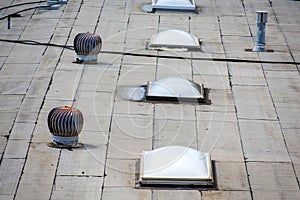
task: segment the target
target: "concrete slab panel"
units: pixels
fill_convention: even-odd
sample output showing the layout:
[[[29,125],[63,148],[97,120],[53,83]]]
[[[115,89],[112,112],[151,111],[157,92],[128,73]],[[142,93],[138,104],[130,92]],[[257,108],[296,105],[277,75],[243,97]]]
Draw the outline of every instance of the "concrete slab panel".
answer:
[[[193,70],[193,74],[197,74],[202,75],[202,74],[209,75],[222,76],[226,76],[228,75],[228,71],[226,63],[215,62],[209,61],[198,61],[196,60],[192,62]]]
[[[158,199],[171,200],[177,200],[186,199],[193,200],[197,200],[201,199],[201,194],[199,191],[195,190],[184,190],[180,191],[172,190],[154,190],[153,193],[154,198]]]
[[[209,121],[207,122],[213,121],[226,122],[228,121],[233,122],[237,122],[236,113],[232,112],[220,112],[212,110],[213,111],[203,111],[199,110],[201,111],[196,111],[196,116],[199,121]]]
[[[49,78],[45,77],[39,77],[37,78],[33,78],[31,82],[27,92],[26,94],[30,96],[43,97],[46,93],[50,84],[50,76]]]
[[[293,163],[300,164],[300,152],[298,146],[300,139],[299,134],[300,136],[300,130],[298,129],[282,129],[284,137],[287,147],[289,154]]]
[[[193,75],[194,82],[201,84],[203,83],[205,88],[208,88],[214,90],[225,90],[230,89],[229,76],[225,75],[226,76],[216,75]]]
[[[22,95],[26,94],[26,90],[27,91],[30,84],[30,80],[24,80],[12,79],[2,78],[0,82],[0,94],[15,94]]]
[[[131,188],[135,187],[136,171],[136,160],[131,160],[111,159],[107,159],[105,172],[106,174],[105,180],[104,187],[131,187]]]
[[[13,200],[14,199],[14,195],[4,195],[0,194],[0,198],[3,200]]]
[[[233,77],[251,77],[264,78],[264,74],[262,68],[260,64],[248,63],[230,63],[228,64],[230,73]]]
[[[197,120],[197,135],[198,147],[200,151],[205,152],[209,152],[211,155],[213,160],[220,161],[243,161],[244,159],[240,141],[239,136],[238,127],[236,122],[227,121],[205,121]]]
[[[153,132],[153,121],[152,116],[138,115],[131,115],[115,114],[113,117],[111,126],[112,136],[116,136],[124,138],[149,139],[151,139]]]
[[[48,147],[46,143],[31,143],[26,163],[24,169],[22,177],[20,181],[18,189],[16,195],[16,199],[30,199],[35,200],[42,199],[47,197],[49,199],[51,195],[52,185],[54,180],[59,153],[59,149],[55,149]]]
[[[245,164],[242,161],[241,163],[237,162],[218,162],[217,160],[216,165],[217,185],[220,190],[246,190],[244,191],[249,190],[249,186],[247,176]]]
[[[180,104],[156,104],[154,108],[154,119],[163,119],[168,120],[166,119],[179,120],[194,120],[196,119],[195,112],[195,107],[194,105],[182,104],[178,103]]]
[[[231,79],[232,85],[237,86],[267,86],[267,82],[266,84],[265,78],[257,77],[237,77],[233,76]]]
[[[20,110],[25,111],[36,111],[40,110],[43,104],[44,99],[42,97],[38,97],[34,96],[35,97],[30,97],[26,96],[23,100],[21,105]]]
[[[7,144],[4,155],[3,156],[4,158],[19,159],[24,159],[26,158],[29,145],[29,140],[14,140],[10,139],[7,143]],[[19,148],[16,148],[17,147]]]
[[[26,110],[24,111],[25,110],[18,112],[18,114],[16,118],[16,122],[31,123],[36,123],[39,113],[39,111],[28,111]]]
[[[20,44],[16,44],[14,48],[10,54],[6,62],[9,63],[18,63],[23,64],[21,63],[32,64],[38,64],[41,60],[42,54],[46,47],[42,46],[31,46]]]
[[[296,180],[294,171],[291,163],[283,163],[261,162],[248,162],[247,167],[249,175],[251,187],[253,191],[275,191],[279,193],[283,192],[292,191],[299,191],[298,185]]]
[[[7,139],[8,141],[7,137],[1,136],[0,137],[0,152],[1,158],[3,154],[7,143]]]
[[[245,157],[246,157],[247,161],[257,161],[290,162],[290,158],[288,154],[287,148],[283,137],[280,125],[278,122],[267,121],[263,120],[239,120],[240,133],[241,135]]]
[[[115,101],[114,106],[114,113],[117,114],[136,115],[147,115],[152,116],[154,111],[154,104],[150,103],[139,102],[127,101],[123,100],[125,101]]]
[[[15,95],[11,94],[0,94],[0,111],[13,111],[18,109],[19,108],[23,98],[23,95],[18,95],[20,94]]]
[[[276,121],[278,118],[273,106],[254,106],[248,107],[237,105],[237,111],[238,119],[248,119],[267,120]]]
[[[101,177],[81,177],[57,176],[55,185],[53,189],[53,191],[51,195],[51,200],[58,200],[62,198],[65,199],[72,199],[76,200],[89,199],[100,199],[101,193],[101,186],[103,178]]]
[[[102,149],[100,154],[96,154],[87,149],[82,149],[84,150],[76,150],[71,153],[66,151],[63,151],[61,156],[57,174],[59,175],[66,176],[103,176],[104,168],[104,160],[105,154],[103,150]],[[104,147],[101,148],[104,149]]]
[[[115,136],[112,134],[110,137],[110,142],[108,147],[107,158],[112,159],[136,159],[140,158],[140,155],[143,150],[151,150],[152,148],[152,138],[141,139],[139,138],[127,138]]]
[[[111,124],[111,115],[95,115],[83,114],[84,118],[89,120],[85,120],[83,126],[83,131],[93,131],[108,132],[110,128]]]
[[[252,199],[251,196],[250,191],[203,191],[202,194],[202,200],[216,200],[220,199],[225,200],[248,200]]]
[[[300,111],[300,107],[277,107],[276,109],[278,114],[279,120],[282,124],[291,124],[292,126],[299,127]]]
[[[125,200],[150,200],[151,198],[151,191],[149,190],[143,190],[135,189],[128,187],[106,187],[105,189],[104,187],[102,198],[104,200],[116,199],[120,198],[120,194],[122,194],[122,198]]]
[[[296,191],[273,191],[275,190],[269,191],[264,191],[254,190],[253,193],[253,199],[256,200],[262,199],[271,200],[278,200],[285,199],[294,200],[298,200],[300,197],[300,192],[295,190]]]
[[[14,123],[16,117],[18,113],[17,114],[17,110],[15,111],[0,111],[0,135],[9,135],[10,133],[10,131]]]
[[[1,163],[0,170],[0,179],[1,177],[0,186],[0,198],[1,196],[2,195],[14,195],[17,189],[19,178],[21,175],[24,163],[25,163],[25,160],[23,159],[3,159]]]
[[[191,148],[196,148],[197,146],[197,138],[196,125],[196,121],[190,120],[191,121],[183,120],[176,120],[172,119],[168,120],[164,119],[159,119],[161,120],[155,120],[154,123],[154,147],[157,148],[165,146],[174,146],[174,145],[190,147]]]
[[[233,88],[233,92],[236,104],[239,106],[240,105],[252,105],[256,106],[265,105],[269,106],[272,105],[272,100],[267,87],[262,87],[256,86],[258,87],[246,86],[234,86]]]

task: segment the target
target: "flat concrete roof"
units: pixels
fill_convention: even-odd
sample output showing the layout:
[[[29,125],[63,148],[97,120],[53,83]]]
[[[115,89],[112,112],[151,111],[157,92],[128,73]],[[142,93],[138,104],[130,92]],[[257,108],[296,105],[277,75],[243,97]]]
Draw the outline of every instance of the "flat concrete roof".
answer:
[[[177,199],[202,200],[220,199],[225,200],[300,199],[299,183],[300,167],[300,64],[300,1],[284,0],[254,0],[250,1],[230,0],[196,0],[197,12],[159,11],[150,14],[141,10],[143,5],[150,4],[151,0],[110,0],[73,0],[55,10],[30,10],[20,13],[21,17],[12,17],[8,28],[7,18],[0,20],[0,200],[78,199],[95,200],[129,199],[134,200],[160,200]],[[141,188],[136,183],[137,164],[143,151],[171,145],[186,146],[210,154],[215,166],[216,187],[211,189],[195,188],[154,187]],[[210,105],[182,103],[150,102],[137,102],[124,100],[117,94],[122,88],[138,86],[170,76],[187,78],[209,89]],[[85,147],[74,149],[48,148],[51,137],[47,123],[47,116],[51,109],[63,105],[72,106],[81,110],[84,118],[83,129],[78,139]],[[167,29],[183,30],[202,39],[202,52],[174,52],[145,50],[145,42],[154,34]],[[62,45],[73,45],[73,38],[80,32],[92,32],[101,36],[103,45],[96,64],[75,64],[76,51],[56,46],[20,44],[11,40],[31,40],[41,43],[50,43]],[[248,52],[244,50],[254,47],[256,32],[256,13],[259,9],[268,11],[268,21],[266,31],[266,48],[275,52]],[[39,5],[32,4],[0,10],[0,17],[4,17],[17,11]],[[29,1],[6,0],[0,2],[0,8]],[[153,55],[151,56],[135,56],[122,53]]]

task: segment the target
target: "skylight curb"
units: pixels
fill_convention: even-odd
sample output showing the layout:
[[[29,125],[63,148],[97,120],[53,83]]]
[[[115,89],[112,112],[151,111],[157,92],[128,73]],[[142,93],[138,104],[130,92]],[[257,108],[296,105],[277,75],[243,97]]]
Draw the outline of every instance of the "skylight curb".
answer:
[[[214,184],[212,163],[210,155],[190,148],[179,146],[168,146],[150,151],[145,151],[143,152],[140,164],[140,172],[138,182],[142,185],[170,185],[191,186],[195,185],[204,186],[213,186]]]
[[[165,10],[174,10],[191,11],[195,11],[196,9],[195,1],[193,0],[179,0],[175,1],[169,0],[152,0],[152,10],[158,9]],[[176,4],[177,2],[177,6]]]
[[[184,31],[180,30],[172,29],[168,29],[170,30],[166,30],[154,35],[153,34],[150,40],[149,38],[146,42],[146,49],[157,50],[179,51],[201,51],[201,43],[200,38],[198,38]]]

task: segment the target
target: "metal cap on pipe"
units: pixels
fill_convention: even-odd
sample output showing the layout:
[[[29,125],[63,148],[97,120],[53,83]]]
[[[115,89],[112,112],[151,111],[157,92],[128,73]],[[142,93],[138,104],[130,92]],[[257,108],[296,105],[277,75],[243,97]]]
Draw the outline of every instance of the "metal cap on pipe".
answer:
[[[268,11],[256,11],[257,17],[256,15],[256,19],[257,23],[267,23],[268,19]]]

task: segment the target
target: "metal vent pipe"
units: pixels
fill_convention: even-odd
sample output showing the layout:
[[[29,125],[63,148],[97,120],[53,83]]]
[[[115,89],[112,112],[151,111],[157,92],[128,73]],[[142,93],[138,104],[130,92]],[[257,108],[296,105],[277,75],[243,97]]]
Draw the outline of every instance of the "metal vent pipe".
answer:
[[[256,14],[257,30],[257,34],[256,39],[255,46],[252,51],[263,52],[265,51],[265,47],[266,43],[265,42],[265,38],[266,24],[268,20],[268,12],[266,11],[257,11]]]

